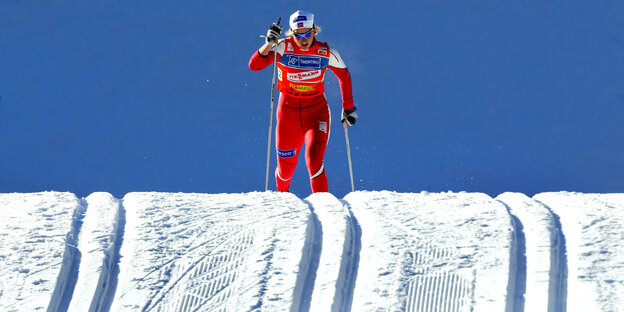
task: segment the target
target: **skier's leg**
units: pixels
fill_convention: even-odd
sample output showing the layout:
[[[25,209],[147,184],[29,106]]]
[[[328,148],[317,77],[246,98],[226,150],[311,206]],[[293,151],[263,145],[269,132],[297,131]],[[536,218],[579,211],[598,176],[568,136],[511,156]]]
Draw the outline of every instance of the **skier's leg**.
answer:
[[[286,192],[289,190],[291,179],[296,168],[299,153],[303,142],[304,136],[297,111],[291,108],[281,105],[284,97],[280,97],[280,104],[277,110],[276,138],[277,166],[275,175],[276,181],[277,191]]]
[[[282,192],[287,192],[289,188],[292,177],[296,168],[297,163],[298,155],[300,149],[296,149],[283,151],[278,148],[277,152],[278,154],[278,159],[277,166],[275,174],[277,191]],[[280,154],[285,155],[293,155],[291,156],[280,156]]]
[[[328,192],[328,185],[326,173],[324,168],[323,159],[326,148],[327,142],[320,142],[316,142],[311,144],[310,145],[306,144],[306,161],[310,176],[310,182],[311,188],[313,193],[320,192]]]
[[[329,110],[325,101],[325,105],[320,105],[308,119],[310,121],[309,128],[305,136],[306,148],[306,163],[309,173],[312,192],[328,192],[328,184],[323,162],[329,136],[330,123]]]

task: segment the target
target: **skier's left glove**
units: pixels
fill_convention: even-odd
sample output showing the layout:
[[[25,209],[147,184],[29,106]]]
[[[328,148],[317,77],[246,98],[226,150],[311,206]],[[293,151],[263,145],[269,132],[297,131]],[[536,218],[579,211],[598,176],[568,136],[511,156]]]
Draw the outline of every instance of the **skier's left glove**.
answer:
[[[341,120],[343,124],[345,123],[350,126],[352,126],[356,123],[358,116],[356,112],[356,108],[354,107],[353,109],[347,110],[342,112],[342,120]]]

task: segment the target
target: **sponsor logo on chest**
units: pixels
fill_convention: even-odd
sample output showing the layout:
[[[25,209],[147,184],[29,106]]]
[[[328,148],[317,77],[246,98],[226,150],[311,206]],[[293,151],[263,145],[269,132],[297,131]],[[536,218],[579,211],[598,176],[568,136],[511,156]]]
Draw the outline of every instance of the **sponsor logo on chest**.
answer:
[[[322,72],[321,70],[311,70],[313,71],[309,71],[294,73],[288,73],[288,80],[294,82],[300,82],[309,80],[317,78],[321,76]]]
[[[321,56],[305,55],[300,55],[286,54],[282,59],[281,63],[289,67],[301,69],[323,69],[323,62]]]

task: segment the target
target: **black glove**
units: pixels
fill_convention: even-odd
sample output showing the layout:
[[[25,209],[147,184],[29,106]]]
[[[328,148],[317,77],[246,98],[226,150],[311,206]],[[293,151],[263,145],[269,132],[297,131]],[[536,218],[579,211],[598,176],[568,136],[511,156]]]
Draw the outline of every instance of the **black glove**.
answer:
[[[353,109],[347,110],[342,112],[342,120],[341,120],[343,124],[345,123],[349,125],[349,126],[353,126],[355,124],[358,117],[357,113],[356,112],[356,108],[354,107]]]
[[[282,31],[282,27],[279,24],[279,22],[275,23],[273,23],[267,32],[267,34],[265,38],[267,44],[269,44],[273,46],[277,44],[278,41]]]

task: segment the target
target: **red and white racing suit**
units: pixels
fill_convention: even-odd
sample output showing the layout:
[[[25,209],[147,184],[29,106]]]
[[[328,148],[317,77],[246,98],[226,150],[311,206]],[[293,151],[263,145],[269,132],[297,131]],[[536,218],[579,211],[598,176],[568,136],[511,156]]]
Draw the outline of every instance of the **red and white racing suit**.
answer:
[[[330,132],[330,114],[328,104],[324,94],[325,74],[328,67],[338,78],[342,94],[342,105],[344,110],[354,109],[351,79],[348,69],[336,50],[331,48],[327,43],[320,42],[315,39],[308,51],[302,51],[291,36],[280,41],[267,56],[263,56],[257,51],[252,55],[249,64],[250,69],[256,71],[262,70],[273,62],[275,50],[277,52],[278,80],[277,86],[280,93],[277,111],[276,142],[278,165],[276,171],[277,191],[287,192],[296,166],[299,153],[304,142],[306,146],[305,159],[309,173],[312,192],[328,192],[327,176],[324,169],[323,160]]]

